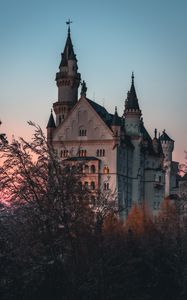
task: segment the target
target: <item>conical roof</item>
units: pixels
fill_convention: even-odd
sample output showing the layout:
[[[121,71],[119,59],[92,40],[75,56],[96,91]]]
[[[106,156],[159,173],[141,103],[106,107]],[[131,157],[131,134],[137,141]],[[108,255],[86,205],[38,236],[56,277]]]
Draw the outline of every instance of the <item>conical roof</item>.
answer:
[[[129,110],[130,108],[130,110],[134,109],[135,110],[139,110],[140,108],[139,109],[138,99],[137,97],[135,88],[134,83],[134,75],[132,72],[132,81],[130,90],[127,95],[126,103],[125,104],[125,110]]]
[[[53,115],[52,110],[51,111],[51,112],[48,123],[46,128],[56,128],[56,127]]]
[[[76,60],[77,62],[76,56],[74,52],[73,46],[70,33],[70,29],[68,29],[68,34],[64,49],[63,53],[61,55],[61,61],[59,67],[60,68],[64,66],[67,66],[68,62],[68,60]]]

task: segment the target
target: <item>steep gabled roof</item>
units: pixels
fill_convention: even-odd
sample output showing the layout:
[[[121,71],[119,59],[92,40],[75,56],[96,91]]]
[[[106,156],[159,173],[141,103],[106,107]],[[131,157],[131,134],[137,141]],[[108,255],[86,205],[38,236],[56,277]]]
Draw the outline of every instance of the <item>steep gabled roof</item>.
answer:
[[[86,99],[88,102],[92,107],[105,123],[109,126],[111,125],[113,119],[113,115],[108,113],[106,109],[102,106],[91,100],[87,98]]]

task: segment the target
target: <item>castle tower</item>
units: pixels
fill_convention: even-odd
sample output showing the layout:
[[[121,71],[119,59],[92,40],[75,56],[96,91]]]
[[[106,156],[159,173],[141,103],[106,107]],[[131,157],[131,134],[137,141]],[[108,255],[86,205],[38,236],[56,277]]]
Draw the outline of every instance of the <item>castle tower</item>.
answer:
[[[140,134],[140,123],[141,111],[139,107],[138,99],[137,97],[135,88],[134,83],[134,75],[132,72],[132,81],[130,90],[127,94],[127,98],[125,102],[125,108],[124,112],[125,122],[125,126],[126,134],[132,136],[139,136]]]
[[[164,154],[164,160],[165,178],[165,197],[169,196],[170,195],[171,185],[171,177],[172,157],[172,153],[174,149],[174,142],[167,134],[164,129],[162,134],[159,139],[160,139],[161,145],[162,145],[162,149]]]
[[[58,89],[58,101],[53,104],[53,106],[56,116],[56,125],[58,126],[66,117],[68,113],[71,109],[76,103],[78,99],[78,90],[81,80],[81,76],[78,72],[78,68],[76,55],[75,55],[71,38],[70,29],[70,20],[67,22],[68,26],[68,33],[63,53],[61,53],[61,61],[59,67],[59,72],[56,73],[56,82]]]
[[[125,102],[124,118],[125,122],[125,131],[128,136],[130,136],[131,140],[132,143],[134,147],[133,154],[132,178],[132,202],[134,203],[138,203],[142,200],[140,198],[141,192],[140,194],[141,186],[140,170],[141,164],[141,155],[140,151],[141,143],[141,135],[140,131],[141,121],[141,116],[142,114],[139,105],[134,84],[134,75],[132,72],[132,79],[130,91],[127,94],[127,98]]]

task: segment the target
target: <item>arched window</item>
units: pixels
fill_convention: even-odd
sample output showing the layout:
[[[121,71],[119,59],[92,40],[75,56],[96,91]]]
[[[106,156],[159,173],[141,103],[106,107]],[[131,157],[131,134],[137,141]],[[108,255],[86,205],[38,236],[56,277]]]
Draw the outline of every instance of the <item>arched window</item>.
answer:
[[[87,155],[87,151],[85,150],[79,150],[79,156],[81,157],[85,157]]]
[[[96,154],[98,157],[102,157],[105,156],[105,149],[97,149]]]
[[[89,173],[89,166],[87,165],[86,164],[84,168],[85,172],[85,173]]]
[[[88,182],[86,180],[84,183],[84,186],[87,190],[88,186]]]
[[[82,190],[82,182],[81,181],[78,183],[81,190]]]
[[[91,173],[95,173],[96,171],[96,169],[94,165],[91,165]]]
[[[91,188],[91,190],[95,190],[95,182],[92,181],[90,186]]]
[[[109,190],[109,183],[104,183],[104,190]]]
[[[79,131],[79,136],[86,136],[87,134],[87,130],[82,128],[80,128]]]
[[[69,152],[67,151],[69,150],[61,150],[60,153],[60,157],[68,157]]]

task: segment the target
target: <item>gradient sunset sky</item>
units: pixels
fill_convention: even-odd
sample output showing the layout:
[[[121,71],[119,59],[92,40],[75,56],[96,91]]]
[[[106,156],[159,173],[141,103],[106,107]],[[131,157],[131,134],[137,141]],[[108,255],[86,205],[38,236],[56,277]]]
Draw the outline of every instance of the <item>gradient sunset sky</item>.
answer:
[[[187,1],[183,0],[118,0],[114,1],[106,0],[95,1],[73,0],[69,1],[59,0],[0,0],[0,117],[2,121],[1,132],[6,132],[10,139],[13,133],[17,139],[20,135],[30,140],[31,130],[26,122],[31,120],[37,123],[45,130],[52,105],[57,99],[57,88],[54,80],[60,61],[60,54],[63,50],[67,34],[67,28],[66,21],[70,18],[73,22],[71,28],[71,34],[75,52],[77,54],[79,70],[88,87],[87,97],[94,100],[105,107],[109,112],[113,112],[117,104],[119,116],[123,113],[125,98],[131,82],[131,74],[134,70],[136,89],[143,115],[145,125],[152,137],[155,127],[161,132],[165,129],[169,136],[175,140],[174,160],[184,161],[184,150],[187,150]]]

